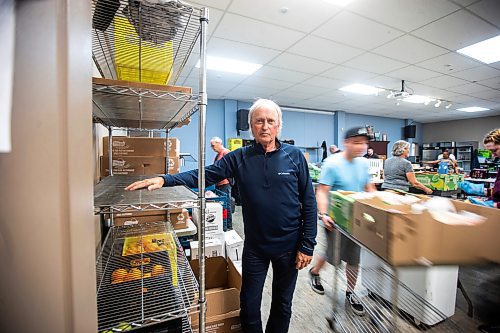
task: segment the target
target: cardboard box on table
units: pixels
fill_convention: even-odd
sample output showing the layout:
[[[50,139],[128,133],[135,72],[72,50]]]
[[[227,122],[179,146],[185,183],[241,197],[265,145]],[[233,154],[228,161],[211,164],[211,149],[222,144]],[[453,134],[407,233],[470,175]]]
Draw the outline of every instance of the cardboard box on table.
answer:
[[[239,296],[241,288],[241,275],[235,267],[230,259],[226,259],[222,257],[206,258],[206,273],[205,277],[206,285],[206,299],[207,303],[206,324],[206,332],[215,333],[231,333],[242,332],[239,314],[240,308],[240,301]],[[191,324],[194,333],[199,333],[198,315],[197,313],[190,316],[191,320]],[[191,260],[190,264],[197,279],[199,271],[199,264],[198,260]]]
[[[464,181],[464,176],[461,174],[449,174],[427,173],[415,173],[416,179],[421,183],[427,187],[433,190],[447,191],[451,191],[459,189],[459,182]]]
[[[500,232],[500,211],[493,209],[453,200],[453,204],[458,211],[463,210],[478,214],[486,218],[485,222],[475,225],[455,225],[443,223],[435,220],[429,212],[425,211],[420,214],[412,214],[410,205],[388,205],[378,198],[357,200],[354,204],[353,236],[372,251],[393,265],[442,264],[469,264],[482,263],[488,261],[500,262],[500,242],[496,239]]]

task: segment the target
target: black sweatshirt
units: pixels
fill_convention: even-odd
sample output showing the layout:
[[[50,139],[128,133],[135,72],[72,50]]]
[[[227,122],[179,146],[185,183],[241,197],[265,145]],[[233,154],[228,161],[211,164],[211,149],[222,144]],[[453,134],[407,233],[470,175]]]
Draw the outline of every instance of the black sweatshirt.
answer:
[[[245,245],[266,254],[277,254],[298,250],[307,255],[312,255],[316,244],[317,224],[317,206],[306,159],[299,148],[277,141],[278,150],[266,153],[261,145],[253,141],[252,145],[241,148],[231,152],[215,163],[205,168],[206,185],[210,186],[226,178],[235,178],[241,195],[245,236]],[[198,170],[193,170],[173,175],[164,175],[165,182],[164,186],[184,185],[193,188],[198,187]]]

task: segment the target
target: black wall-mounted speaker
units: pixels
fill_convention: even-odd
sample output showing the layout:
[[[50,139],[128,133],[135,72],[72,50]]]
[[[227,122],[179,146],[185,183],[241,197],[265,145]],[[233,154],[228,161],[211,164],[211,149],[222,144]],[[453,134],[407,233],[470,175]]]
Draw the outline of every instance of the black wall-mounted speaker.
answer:
[[[408,125],[404,127],[404,137],[407,138],[415,138],[416,134],[416,125]]]
[[[239,131],[248,131],[249,129],[248,118],[249,110],[247,109],[241,109],[237,111],[237,118],[236,129]]]

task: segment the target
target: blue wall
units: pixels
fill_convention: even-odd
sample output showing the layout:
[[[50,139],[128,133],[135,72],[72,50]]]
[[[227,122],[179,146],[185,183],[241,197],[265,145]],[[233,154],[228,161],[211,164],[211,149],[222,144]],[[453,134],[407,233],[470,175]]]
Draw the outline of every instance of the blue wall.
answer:
[[[405,124],[405,120],[401,119],[389,118],[337,112],[335,116],[320,114],[289,111],[283,111],[283,127],[281,135],[281,139],[294,139],[297,147],[319,147],[323,140],[329,145],[334,143],[342,147],[342,138],[346,129],[357,126],[372,125],[375,131],[388,134],[388,141],[394,142],[402,138],[402,128]],[[238,109],[250,109],[251,103],[228,100],[214,100],[210,99],[207,106],[206,129],[206,164],[210,165],[215,157],[215,153],[211,149],[209,139],[214,136],[220,136],[227,147],[227,139],[237,137],[236,124],[236,114]],[[181,152],[190,153],[198,160],[198,132],[199,116],[197,112],[191,119],[191,124],[171,131],[170,136],[179,138],[181,142]],[[315,150],[309,149],[311,163],[321,160],[322,150]],[[197,162],[186,162],[185,166],[181,167],[181,171],[191,170],[198,167]],[[246,139],[252,138],[249,131],[241,131],[240,137]],[[417,124],[417,135],[422,135],[420,130]],[[389,143],[388,150],[393,146]]]
[[[345,130],[354,127],[359,126],[372,125],[375,132],[379,131],[386,134],[390,142],[388,145],[388,152],[391,151],[392,146],[395,141],[403,139],[403,128],[405,125],[405,120],[403,119],[390,118],[364,115],[358,114],[346,113],[345,118]]]

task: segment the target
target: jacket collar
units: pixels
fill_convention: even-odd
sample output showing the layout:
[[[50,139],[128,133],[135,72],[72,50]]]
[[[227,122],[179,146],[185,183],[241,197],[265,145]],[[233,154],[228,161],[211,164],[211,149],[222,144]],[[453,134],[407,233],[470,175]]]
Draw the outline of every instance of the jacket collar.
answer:
[[[265,154],[265,151],[262,145],[256,142],[255,138],[252,142],[252,145],[256,152],[263,154]],[[275,140],[276,150],[272,152],[274,152],[280,150],[282,147],[282,143],[277,139],[279,138],[275,138]]]

